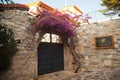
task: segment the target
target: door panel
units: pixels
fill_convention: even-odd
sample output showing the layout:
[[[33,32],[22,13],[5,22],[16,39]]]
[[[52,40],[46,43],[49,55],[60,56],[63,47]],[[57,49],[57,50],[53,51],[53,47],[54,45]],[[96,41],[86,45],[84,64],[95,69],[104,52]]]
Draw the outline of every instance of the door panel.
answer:
[[[63,45],[61,44],[53,43],[49,43],[41,42],[38,47],[38,73],[39,75],[42,74],[53,72],[61,70],[65,69],[64,68],[64,61],[63,58],[64,60],[63,56],[64,58],[63,51]]]

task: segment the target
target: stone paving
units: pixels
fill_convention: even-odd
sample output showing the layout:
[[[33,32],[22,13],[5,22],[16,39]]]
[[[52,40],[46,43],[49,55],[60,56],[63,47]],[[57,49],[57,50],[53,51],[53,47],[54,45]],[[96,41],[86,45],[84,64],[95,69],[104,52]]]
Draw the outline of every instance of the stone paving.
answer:
[[[55,72],[43,75],[40,75],[37,80],[64,80],[62,79],[67,78],[75,74],[76,73],[73,73],[69,71],[57,71],[59,72]]]

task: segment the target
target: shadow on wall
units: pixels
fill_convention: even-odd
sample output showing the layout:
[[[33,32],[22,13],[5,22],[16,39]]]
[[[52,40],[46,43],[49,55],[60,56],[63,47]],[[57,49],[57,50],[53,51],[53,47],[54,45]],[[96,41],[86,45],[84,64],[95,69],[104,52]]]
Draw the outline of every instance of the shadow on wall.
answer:
[[[107,73],[109,80],[120,80],[120,68],[116,68],[114,69],[113,69],[107,72]]]

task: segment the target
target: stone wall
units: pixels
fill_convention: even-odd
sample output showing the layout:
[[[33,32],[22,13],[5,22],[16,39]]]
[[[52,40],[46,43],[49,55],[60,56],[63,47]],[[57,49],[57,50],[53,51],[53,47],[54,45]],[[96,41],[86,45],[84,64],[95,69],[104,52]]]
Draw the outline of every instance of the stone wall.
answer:
[[[29,15],[27,10],[15,10],[11,9],[13,10],[5,10],[1,12],[0,13],[1,17],[0,15],[0,21],[1,21],[0,23],[5,24],[13,30],[14,34],[16,40],[20,40],[20,44],[19,42],[17,46],[18,47],[18,51],[16,55],[15,55],[13,59],[11,68],[8,70],[9,71],[3,74],[0,74],[0,80],[33,80],[37,78],[38,76],[37,72],[38,72],[37,64],[38,64],[37,57],[38,59],[37,52],[37,48],[40,42],[40,38],[41,39],[43,34],[35,35],[34,36],[31,28],[32,24],[36,21],[35,17],[33,17]],[[67,70],[73,71],[72,62],[71,64],[72,60],[72,55],[71,55],[68,47],[66,46],[64,46],[64,69]]]
[[[120,76],[120,45],[120,19],[116,19],[112,20],[111,18],[111,20],[100,22],[93,23],[89,24],[83,25],[80,27],[76,29],[77,33],[77,38],[74,39],[74,41],[76,45],[76,50],[77,50],[79,54],[83,54],[84,55],[84,59],[82,63],[82,66],[79,71],[80,73],[83,72],[82,75],[84,76],[81,76],[87,78],[84,80],[104,80],[119,80],[120,78],[117,77]],[[110,49],[111,48],[101,49],[96,49],[95,47],[95,43],[94,38],[100,36],[108,36],[111,35],[114,37],[114,48]],[[96,74],[99,77],[103,77],[100,79],[96,79]],[[78,79],[73,79],[76,80]],[[111,75],[111,79],[110,78]],[[116,79],[115,78],[116,76]],[[102,79],[103,78],[105,79]]]
[[[74,40],[77,52],[78,52],[80,56],[81,53],[84,57],[84,58],[81,63],[81,68],[80,68],[78,73],[74,75],[64,79],[65,80],[119,80],[120,78],[120,53],[120,19],[114,19],[116,20],[111,20],[102,22],[98,22],[84,25],[76,29],[77,34],[77,38],[74,38]],[[37,48],[40,41],[37,42],[31,31],[31,24],[34,23],[35,19],[26,12],[28,11],[22,10],[3,10],[5,11],[1,12],[0,13],[2,16],[0,16],[0,23],[4,23],[4,24],[8,25],[8,27],[12,28],[15,34],[15,39],[20,41],[17,46],[19,50],[15,56],[14,56],[12,65],[9,71],[3,74],[0,74],[0,80],[34,80],[38,77],[37,72]],[[108,35],[113,35],[114,39],[114,49],[96,49],[95,47],[94,38],[98,36],[110,36]],[[72,62],[73,61],[71,53],[69,47],[65,46],[64,47],[64,64],[65,70],[69,71],[74,72],[76,66],[73,65]],[[61,75],[62,73],[60,72],[59,74]],[[38,79],[41,80],[43,79]]]
[[[32,80],[36,78],[37,74],[37,52],[35,47],[34,49],[35,44],[34,46],[34,37],[32,33],[31,32],[31,28],[30,30],[31,24],[32,20],[33,22],[33,17],[32,17],[29,15],[28,15],[27,11],[23,10],[5,10],[1,12],[0,11],[1,16],[0,17],[1,23],[5,24],[9,27],[13,29],[15,35],[15,39],[18,40],[20,40],[20,43],[17,44],[18,50],[17,54],[14,57],[12,63],[12,65],[9,71],[3,74],[0,74],[1,75],[0,80]]]

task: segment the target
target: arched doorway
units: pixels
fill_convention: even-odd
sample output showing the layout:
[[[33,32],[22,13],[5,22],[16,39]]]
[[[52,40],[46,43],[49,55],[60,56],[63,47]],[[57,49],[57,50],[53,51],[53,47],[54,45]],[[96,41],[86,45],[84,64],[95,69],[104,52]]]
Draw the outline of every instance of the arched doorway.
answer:
[[[63,46],[62,41],[59,35],[52,34],[50,33],[46,33],[43,37],[40,44],[39,43],[38,50],[38,75],[49,73],[62,70],[64,69],[64,56],[63,51],[64,53],[63,48]]]

